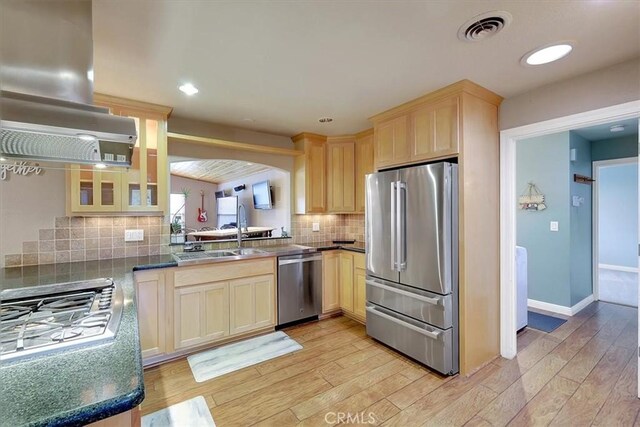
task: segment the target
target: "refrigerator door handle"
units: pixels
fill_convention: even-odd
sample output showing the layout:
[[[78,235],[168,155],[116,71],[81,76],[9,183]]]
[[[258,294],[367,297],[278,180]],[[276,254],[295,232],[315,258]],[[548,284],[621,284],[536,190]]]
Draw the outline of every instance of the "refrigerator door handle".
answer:
[[[440,332],[435,332],[429,331],[405,322],[401,320],[386,314],[370,306],[366,306],[366,311],[374,314],[392,322],[401,325],[406,328],[410,329],[423,335],[434,340],[438,340],[441,334]]]
[[[397,263],[397,251],[396,243],[397,235],[396,237],[397,228],[396,230],[397,225],[396,208],[397,201],[396,197],[397,189],[397,182],[391,182],[391,187],[390,198],[391,202],[390,213],[391,213],[390,218],[391,225],[390,229],[391,233],[390,239],[391,249],[391,269],[398,272]]]
[[[397,259],[398,271],[402,271],[406,270],[407,263],[406,262],[406,200],[407,194],[405,182],[399,181],[397,187],[397,216],[398,218],[397,222],[398,232],[397,242],[398,247],[397,252]]]
[[[373,280],[365,280],[365,283],[374,287],[386,290],[420,301],[434,305],[443,305],[441,300],[436,298],[432,298],[410,292],[400,289],[385,285],[377,282]]]

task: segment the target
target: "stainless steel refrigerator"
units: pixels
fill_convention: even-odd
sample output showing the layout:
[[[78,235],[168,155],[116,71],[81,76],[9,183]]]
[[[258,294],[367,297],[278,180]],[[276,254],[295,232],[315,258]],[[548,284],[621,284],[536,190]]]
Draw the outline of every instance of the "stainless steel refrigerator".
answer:
[[[367,269],[366,290],[367,333],[374,338],[444,374],[451,375],[459,372],[458,329],[458,195],[457,164],[443,162],[371,174],[366,176],[366,265]]]

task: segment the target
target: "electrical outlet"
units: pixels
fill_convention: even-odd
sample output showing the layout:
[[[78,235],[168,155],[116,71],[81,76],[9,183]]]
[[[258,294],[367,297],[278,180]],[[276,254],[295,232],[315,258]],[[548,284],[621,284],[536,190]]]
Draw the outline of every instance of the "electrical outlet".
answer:
[[[557,232],[559,231],[559,225],[558,221],[550,221],[550,231]]]
[[[320,223],[314,223],[316,222],[312,223],[312,232],[319,232],[320,230]]]
[[[144,237],[144,230],[140,229],[134,229],[130,230],[125,230],[125,242],[142,241],[143,241]]]

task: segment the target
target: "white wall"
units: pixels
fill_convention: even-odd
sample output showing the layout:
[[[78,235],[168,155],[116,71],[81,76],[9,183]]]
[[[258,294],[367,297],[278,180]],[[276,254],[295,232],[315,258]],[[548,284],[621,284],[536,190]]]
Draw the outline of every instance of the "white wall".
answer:
[[[500,108],[500,118],[499,128],[503,130],[534,123],[624,103],[640,99],[640,59],[637,58],[626,62],[579,76],[574,78],[550,84],[504,100]]]
[[[220,183],[217,187],[221,190],[231,190],[231,195],[240,197],[239,202],[245,206],[248,226],[266,226],[276,228],[272,236],[280,236],[282,226],[290,233],[291,231],[291,197],[290,174],[281,170],[271,169],[271,170],[248,176],[244,178],[224,183]],[[274,192],[273,204],[274,208],[270,210],[257,210],[253,208],[252,187],[253,183],[264,181],[269,180]],[[246,185],[246,189],[238,193],[232,191],[233,188],[242,184]]]
[[[185,212],[186,216],[186,228],[199,229],[206,226],[213,228],[216,226],[216,218],[215,193],[217,190],[217,185],[212,183],[171,175],[170,182],[171,193],[182,193],[183,189],[189,189],[189,195],[187,199]],[[201,198],[200,191],[204,191],[204,205],[207,212],[208,222],[197,222],[198,210],[201,206]]]

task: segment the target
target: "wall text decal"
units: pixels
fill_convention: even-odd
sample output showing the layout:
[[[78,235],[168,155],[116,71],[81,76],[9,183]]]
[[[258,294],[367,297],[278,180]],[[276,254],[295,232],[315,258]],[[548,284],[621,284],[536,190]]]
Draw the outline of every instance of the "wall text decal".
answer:
[[[7,180],[9,172],[18,175],[26,176],[32,174],[39,175],[43,173],[43,169],[37,163],[33,165],[29,162],[23,161],[17,161],[12,164],[0,163],[0,180]]]

